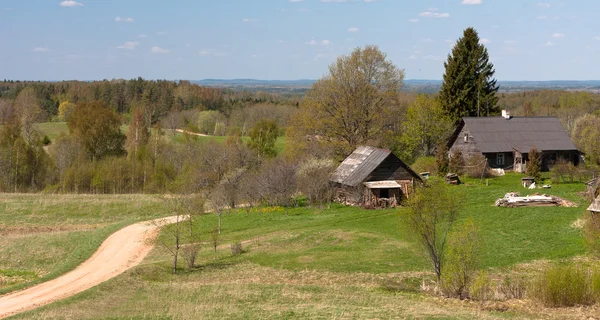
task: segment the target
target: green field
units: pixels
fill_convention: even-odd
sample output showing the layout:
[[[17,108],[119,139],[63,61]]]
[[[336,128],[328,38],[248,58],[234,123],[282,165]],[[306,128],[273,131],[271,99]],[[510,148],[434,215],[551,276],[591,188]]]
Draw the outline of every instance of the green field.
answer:
[[[223,215],[223,233],[219,239],[220,246],[216,254],[210,247],[210,232],[216,225],[216,216],[211,214],[199,218],[194,226],[203,236],[203,244],[195,269],[186,269],[181,258],[180,271],[176,276],[169,273],[170,257],[166,249],[159,244],[141,265],[110,281],[73,297],[15,317],[21,319],[92,319],[96,318],[129,319],[247,318],[395,318],[470,319],[574,317],[581,318],[598,311],[593,309],[563,310],[541,310],[530,303],[507,303],[503,305],[483,305],[403,291],[386,290],[386,283],[412,278],[419,284],[433,277],[421,249],[401,221],[398,209],[368,211],[335,205],[330,210],[304,207],[290,209],[270,208],[239,209]],[[482,268],[494,273],[502,273],[514,268],[527,268],[545,260],[571,259],[585,254],[582,234],[576,223],[585,210],[585,201],[577,193],[584,189],[584,184],[560,184],[547,191],[581,204],[579,208],[530,207],[512,209],[493,207],[494,201],[509,191],[529,192],[520,187],[520,175],[511,174],[504,177],[489,180],[489,187],[477,180],[467,180],[465,185],[453,187],[465,200],[462,218],[473,217],[480,227],[483,246]],[[244,254],[237,256],[230,256],[229,244],[244,240]],[[161,233],[162,240],[169,240],[171,227]]]
[[[69,133],[66,122],[46,122],[37,124],[38,128],[42,134],[48,136],[51,141],[55,141],[58,136],[62,133],[67,134]],[[174,134],[169,130],[164,130],[165,138],[169,141],[183,143],[186,139],[184,134],[178,132]],[[220,143],[224,143],[227,137],[225,136],[211,136],[207,137],[199,136],[189,136],[188,138],[201,142],[212,140]],[[285,137],[278,137],[275,143],[275,148],[278,153],[283,151],[285,144]],[[127,124],[121,127],[122,132],[126,133],[128,128]],[[246,136],[241,139],[247,143],[251,138]]]

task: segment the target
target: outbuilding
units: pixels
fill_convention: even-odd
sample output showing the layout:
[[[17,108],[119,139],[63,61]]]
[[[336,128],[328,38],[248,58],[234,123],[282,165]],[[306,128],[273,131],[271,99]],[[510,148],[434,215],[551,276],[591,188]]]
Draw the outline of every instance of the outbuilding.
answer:
[[[414,191],[415,184],[422,182],[422,178],[389,150],[367,146],[360,146],[344,160],[331,176],[330,181],[334,184],[335,196],[336,201],[349,205],[358,205],[370,208],[397,206],[403,198],[409,197]]]

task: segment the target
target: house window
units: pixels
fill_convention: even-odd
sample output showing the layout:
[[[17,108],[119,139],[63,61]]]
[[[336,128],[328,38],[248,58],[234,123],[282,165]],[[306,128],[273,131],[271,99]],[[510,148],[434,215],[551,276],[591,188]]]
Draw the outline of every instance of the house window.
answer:
[[[499,165],[504,165],[504,154],[502,153],[498,153],[497,155],[496,164]]]

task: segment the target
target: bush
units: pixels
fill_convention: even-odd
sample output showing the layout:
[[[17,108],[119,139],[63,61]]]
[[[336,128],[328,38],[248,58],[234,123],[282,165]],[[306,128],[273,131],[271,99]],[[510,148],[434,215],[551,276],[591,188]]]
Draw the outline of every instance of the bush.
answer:
[[[491,300],[494,296],[494,294],[490,278],[488,273],[484,271],[479,271],[475,277],[469,290],[470,297],[475,300],[484,301]]]
[[[556,161],[550,170],[550,176],[553,183],[558,184],[561,182],[566,182],[570,183],[574,182],[578,175],[578,171],[576,167],[570,162],[563,159],[558,159],[560,160]]]
[[[478,229],[473,220],[468,220],[451,234],[448,243],[448,249],[442,271],[441,280],[441,288],[443,293],[447,296],[463,299],[468,297],[469,289],[478,266],[480,249],[481,248],[478,233]]]
[[[487,159],[482,154],[478,153],[473,153],[467,158],[466,165],[464,172],[468,177],[474,178],[489,177],[489,173]]]
[[[499,287],[499,291],[504,297],[504,299],[522,299],[526,296],[528,282],[526,276],[522,275],[514,274],[506,275]]]
[[[449,161],[449,172],[454,173],[455,173],[460,176],[464,173],[465,166],[465,162],[463,154],[461,150],[460,149],[456,149],[451,152],[451,155]]]
[[[436,161],[437,160],[433,157],[420,157],[416,159],[416,161],[412,164],[412,168],[416,173],[429,172],[431,176],[436,175],[438,171]]]
[[[533,297],[541,302],[548,307],[572,307],[578,305],[592,305],[594,301],[592,282],[592,276],[588,269],[584,267],[572,264],[562,264],[552,266],[546,269],[533,285],[532,291]]]
[[[200,245],[196,243],[191,243],[193,244],[189,244],[182,247],[182,253],[187,266],[190,269],[194,268],[197,255],[200,249]]]

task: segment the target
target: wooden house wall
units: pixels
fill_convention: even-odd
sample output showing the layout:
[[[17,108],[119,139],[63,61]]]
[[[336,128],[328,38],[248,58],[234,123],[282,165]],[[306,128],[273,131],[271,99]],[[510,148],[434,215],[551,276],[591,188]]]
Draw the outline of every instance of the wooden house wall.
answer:
[[[459,132],[451,147],[449,148],[451,153],[455,152],[456,150],[460,150],[465,160],[471,155],[475,153],[481,154],[481,151],[477,147],[470,132],[465,124],[462,128]],[[465,134],[466,134],[468,138],[465,142]]]

